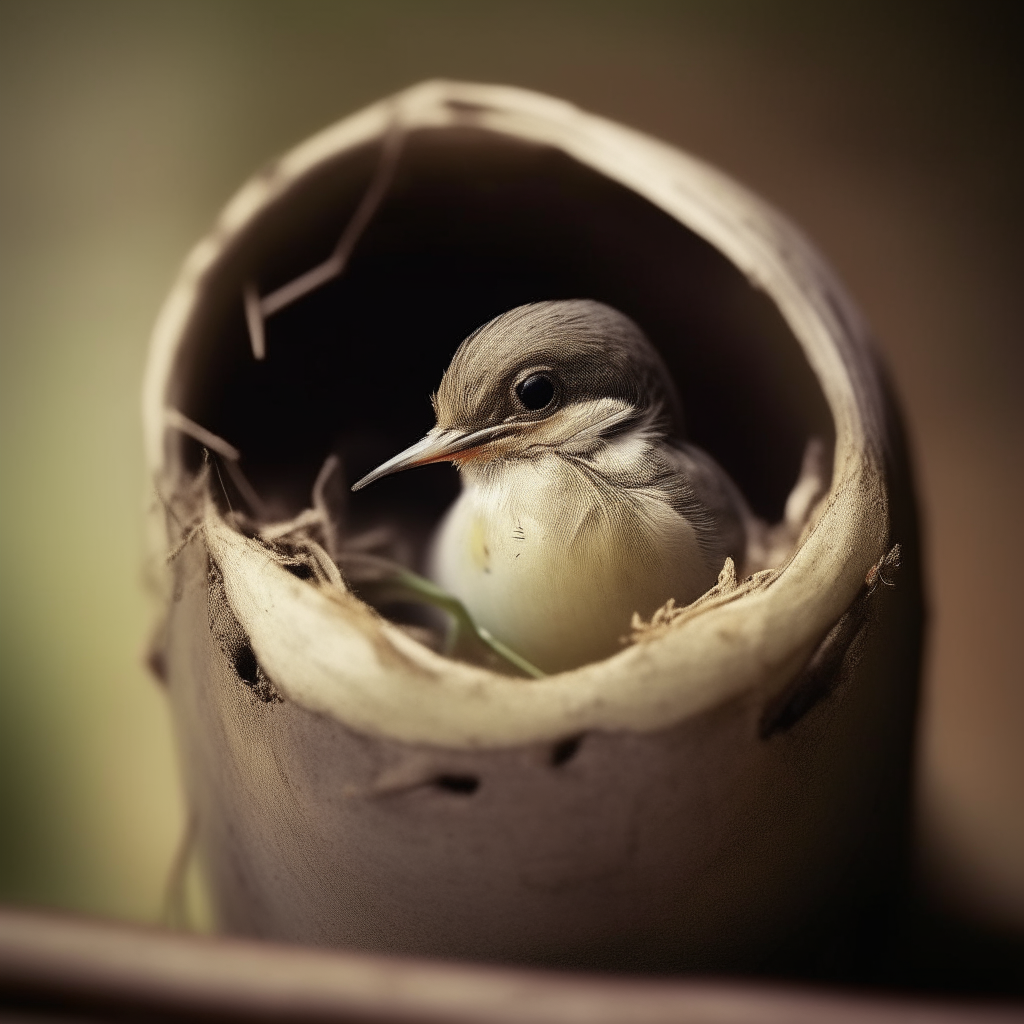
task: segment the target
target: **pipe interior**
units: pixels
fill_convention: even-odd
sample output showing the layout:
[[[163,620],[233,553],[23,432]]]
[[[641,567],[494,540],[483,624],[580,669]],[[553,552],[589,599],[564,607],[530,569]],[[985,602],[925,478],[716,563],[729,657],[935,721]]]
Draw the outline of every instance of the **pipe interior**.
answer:
[[[831,413],[800,347],[772,301],[708,243],[637,194],[558,151],[471,128],[412,131],[405,141],[391,185],[341,276],[265,320],[266,359],[254,359],[243,307],[243,286],[253,280],[263,296],[328,258],[365,192],[382,152],[379,142],[343,154],[297,180],[233,239],[211,272],[178,353],[170,400],[184,414],[241,450],[240,467],[276,517],[287,518],[309,505],[313,481],[328,454],[339,453],[348,485],[417,439],[434,423],[429,398],[461,340],[482,323],[518,304],[546,299],[588,297],[608,303],[632,317],[659,349],[674,377],[683,402],[687,436],[715,456],[742,488],[756,513],[778,521],[810,436],[835,441]],[[457,472],[445,463],[391,476],[347,498],[346,529],[354,533],[381,524],[398,524],[419,550],[458,490]],[[203,463],[202,448],[191,438],[169,431],[170,462],[193,476]],[[222,474],[224,506],[246,507],[227,475]]]

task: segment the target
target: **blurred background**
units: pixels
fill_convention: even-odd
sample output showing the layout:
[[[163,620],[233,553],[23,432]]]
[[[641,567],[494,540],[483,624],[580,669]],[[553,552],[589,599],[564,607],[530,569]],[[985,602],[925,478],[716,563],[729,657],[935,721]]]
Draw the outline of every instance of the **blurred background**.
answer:
[[[435,76],[515,84],[548,92],[692,150],[746,183],[796,219],[832,261],[872,321],[904,408],[917,470],[925,534],[931,615],[919,744],[917,855],[919,882],[938,918],[999,945],[1024,933],[1024,673],[1017,647],[1024,627],[1021,540],[1024,425],[1020,238],[1024,231],[1021,58],[1009,18],[983,5],[713,2],[285,2],[33,2],[0,2],[0,630],[0,901],[57,907],[132,920],[155,921],[183,820],[168,715],[142,659],[154,611],[143,582],[143,475],[138,393],[151,324],[180,262],[242,180],[269,159],[332,121],[408,84]]]

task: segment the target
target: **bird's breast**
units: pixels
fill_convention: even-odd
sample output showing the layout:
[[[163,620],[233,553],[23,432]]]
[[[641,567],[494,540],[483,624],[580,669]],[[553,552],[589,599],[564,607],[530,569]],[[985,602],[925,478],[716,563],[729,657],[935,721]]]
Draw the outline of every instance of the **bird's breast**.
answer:
[[[655,489],[615,487],[593,472],[553,454],[536,459],[512,461],[488,472],[465,476],[463,491],[443,520],[432,547],[430,573],[437,582],[464,602],[477,622],[547,672],[559,671],[615,653],[635,611],[647,617],[670,597],[687,604],[714,582],[691,527]]]

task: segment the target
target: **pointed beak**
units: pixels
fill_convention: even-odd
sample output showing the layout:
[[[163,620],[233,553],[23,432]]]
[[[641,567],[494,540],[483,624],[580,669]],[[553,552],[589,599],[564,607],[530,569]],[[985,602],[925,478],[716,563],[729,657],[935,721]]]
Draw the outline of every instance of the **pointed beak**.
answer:
[[[507,433],[511,424],[498,424],[475,431],[469,432],[457,428],[449,429],[433,428],[418,442],[382,464],[354,484],[350,490],[357,491],[384,477],[406,469],[452,459],[461,455],[467,455]]]

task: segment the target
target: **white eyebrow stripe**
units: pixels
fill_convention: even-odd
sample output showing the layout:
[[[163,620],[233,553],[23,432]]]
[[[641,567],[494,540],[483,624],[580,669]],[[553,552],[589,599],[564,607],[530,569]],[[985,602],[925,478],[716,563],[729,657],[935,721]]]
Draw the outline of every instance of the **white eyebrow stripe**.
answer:
[[[639,410],[626,401],[613,398],[601,398],[570,403],[544,419],[523,422],[524,442],[529,446],[556,450],[565,455],[576,457],[586,457],[608,442],[607,433],[638,419]]]
[[[569,422],[580,424],[578,429],[572,437],[581,441],[599,440],[605,432],[636,418],[638,411],[636,407],[627,402],[612,398],[600,398],[570,404],[560,411]]]

